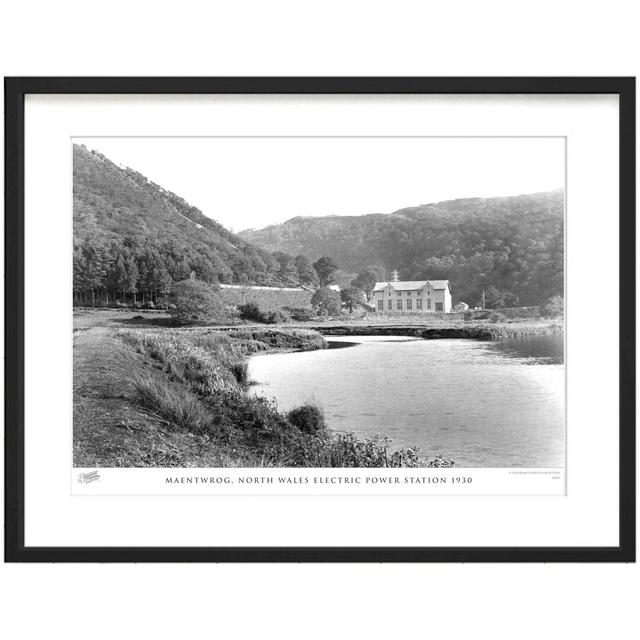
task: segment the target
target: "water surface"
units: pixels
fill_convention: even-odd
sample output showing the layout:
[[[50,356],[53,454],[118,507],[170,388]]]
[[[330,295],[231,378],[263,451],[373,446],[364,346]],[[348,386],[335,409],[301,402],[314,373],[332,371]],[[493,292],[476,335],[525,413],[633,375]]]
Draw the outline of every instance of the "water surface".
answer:
[[[441,454],[453,458],[459,467],[563,467],[565,450],[563,340],[561,336],[539,336],[518,340],[487,342],[459,339],[422,340],[418,338],[377,336],[330,337],[331,349],[307,352],[260,355],[249,359],[249,375],[257,383],[249,392],[275,399],[280,409],[285,411],[306,402],[316,403],[323,408],[330,429],[366,434],[381,433],[392,437],[394,446],[418,446],[425,455]]]

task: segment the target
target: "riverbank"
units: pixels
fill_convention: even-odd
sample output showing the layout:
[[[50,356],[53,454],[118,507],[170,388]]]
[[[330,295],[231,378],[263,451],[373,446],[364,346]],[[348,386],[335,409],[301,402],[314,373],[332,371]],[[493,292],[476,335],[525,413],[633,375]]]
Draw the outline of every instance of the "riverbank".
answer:
[[[443,323],[436,326],[388,325],[341,324],[333,325],[312,325],[308,327],[326,336],[403,336],[416,337],[424,339],[454,339],[497,340],[542,335],[561,335],[564,331],[564,324],[552,322],[521,323],[469,324],[448,326]]]
[[[247,356],[274,351],[325,349],[328,344],[318,332],[299,328],[244,327],[221,331],[217,328],[133,328],[79,327],[74,334],[74,465],[86,467],[272,467],[401,467],[450,466],[450,462],[441,458],[426,460],[414,448],[390,451],[389,440],[378,435],[362,439],[350,433],[333,433],[326,427],[321,409],[307,404],[282,414],[272,401],[247,396]]]
[[[465,321],[462,314],[434,315],[421,314],[391,315],[369,313],[362,317],[350,317],[346,316],[322,319],[317,318],[307,322],[292,322],[269,325],[253,323],[243,323],[212,325],[202,327],[182,328],[183,331],[199,332],[208,329],[224,332],[242,332],[259,333],[267,331],[280,332],[276,335],[285,336],[294,331],[311,331],[326,336],[408,336],[426,339],[453,338],[483,340],[496,340],[543,335],[560,335],[565,331],[562,319],[549,320],[539,319],[535,320],[515,319],[504,322],[490,322],[479,320]],[[74,314],[74,330],[78,331],[96,327],[128,327],[172,330],[171,317],[164,311],[146,311],[133,313],[129,310],[105,309],[75,309]],[[304,342],[295,344],[295,339],[292,344],[281,345],[282,348],[303,348]]]

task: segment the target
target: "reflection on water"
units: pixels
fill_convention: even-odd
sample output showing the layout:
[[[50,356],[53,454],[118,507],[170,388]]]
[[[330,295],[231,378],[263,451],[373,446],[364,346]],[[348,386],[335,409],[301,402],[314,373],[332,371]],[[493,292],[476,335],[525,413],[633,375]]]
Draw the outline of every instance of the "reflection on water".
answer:
[[[514,339],[492,342],[488,343],[489,348],[498,352],[505,356],[518,359],[526,364],[564,364],[564,340],[562,335],[550,335],[548,336],[531,336],[520,339]]]
[[[331,337],[329,350],[257,356],[249,360],[249,375],[259,383],[248,392],[274,398],[281,409],[286,410],[306,402],[313,402],[322,407],[330,429],[382,434],[392,436],[395,446],[418,446],[427,456],[441,453],[454,459],[458,467],[564,467],[564,389],[563,340],[561,336],[537,337],[514,341],[484,342],[465,340],[425,340],[403,337]]]
[[[360,343],[355,342],[351,342],[334,340],[328,340],[328,349],[338,349],[355,346]]]

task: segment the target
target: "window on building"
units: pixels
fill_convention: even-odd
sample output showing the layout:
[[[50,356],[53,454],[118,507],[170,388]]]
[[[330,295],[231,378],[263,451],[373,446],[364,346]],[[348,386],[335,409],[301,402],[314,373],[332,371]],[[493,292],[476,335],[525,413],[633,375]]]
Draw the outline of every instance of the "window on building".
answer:
[[[398,298],[399,297],[401,296],[401,292],[399,290],[397,293]]]
[[[402,300],[397,300],[397,310],[402,310],[403,306],[402,304]]]
[[[393,302],[390,298],[388,301],[388,310],[392,310],[393,306]]]
[[[378,310],[380,311],[384,310],[384,301],[381,299],[379,299],[378,302]]]
[[[436,302],[435,304],[435,308],[436,312],[442,312],[443,310],[443,303],[441,302]]]
[[[427,298],[427,309],[431,309],[431,299],[429,298]]]
[[[422,296],[422,292],[420,291],[418,291],[417,294],[418,297]]]
[[[408,311],[412,310],[412,300],[407,300],[407,307],[406,307]]]
[[[422,308],[422,299],[418,299],[417,302],[417,309],[421,310]]]
[[[407,291],[407,296],[411,296],[411,291]]]

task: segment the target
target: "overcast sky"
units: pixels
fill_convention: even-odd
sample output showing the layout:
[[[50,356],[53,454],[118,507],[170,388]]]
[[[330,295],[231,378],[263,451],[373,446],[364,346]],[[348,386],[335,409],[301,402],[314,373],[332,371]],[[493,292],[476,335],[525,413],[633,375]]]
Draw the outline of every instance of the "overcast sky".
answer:
[[[116,163],[130,167],[199,208],[206,215],[235,231],[278,223],[296,216],[359,215],[370,213],[389,213],[404,207],[466,197],[485,197],[515,195],[564,187],[565,169],[564,138],[198,138],[73,138],[75,142],[99,151]]]

